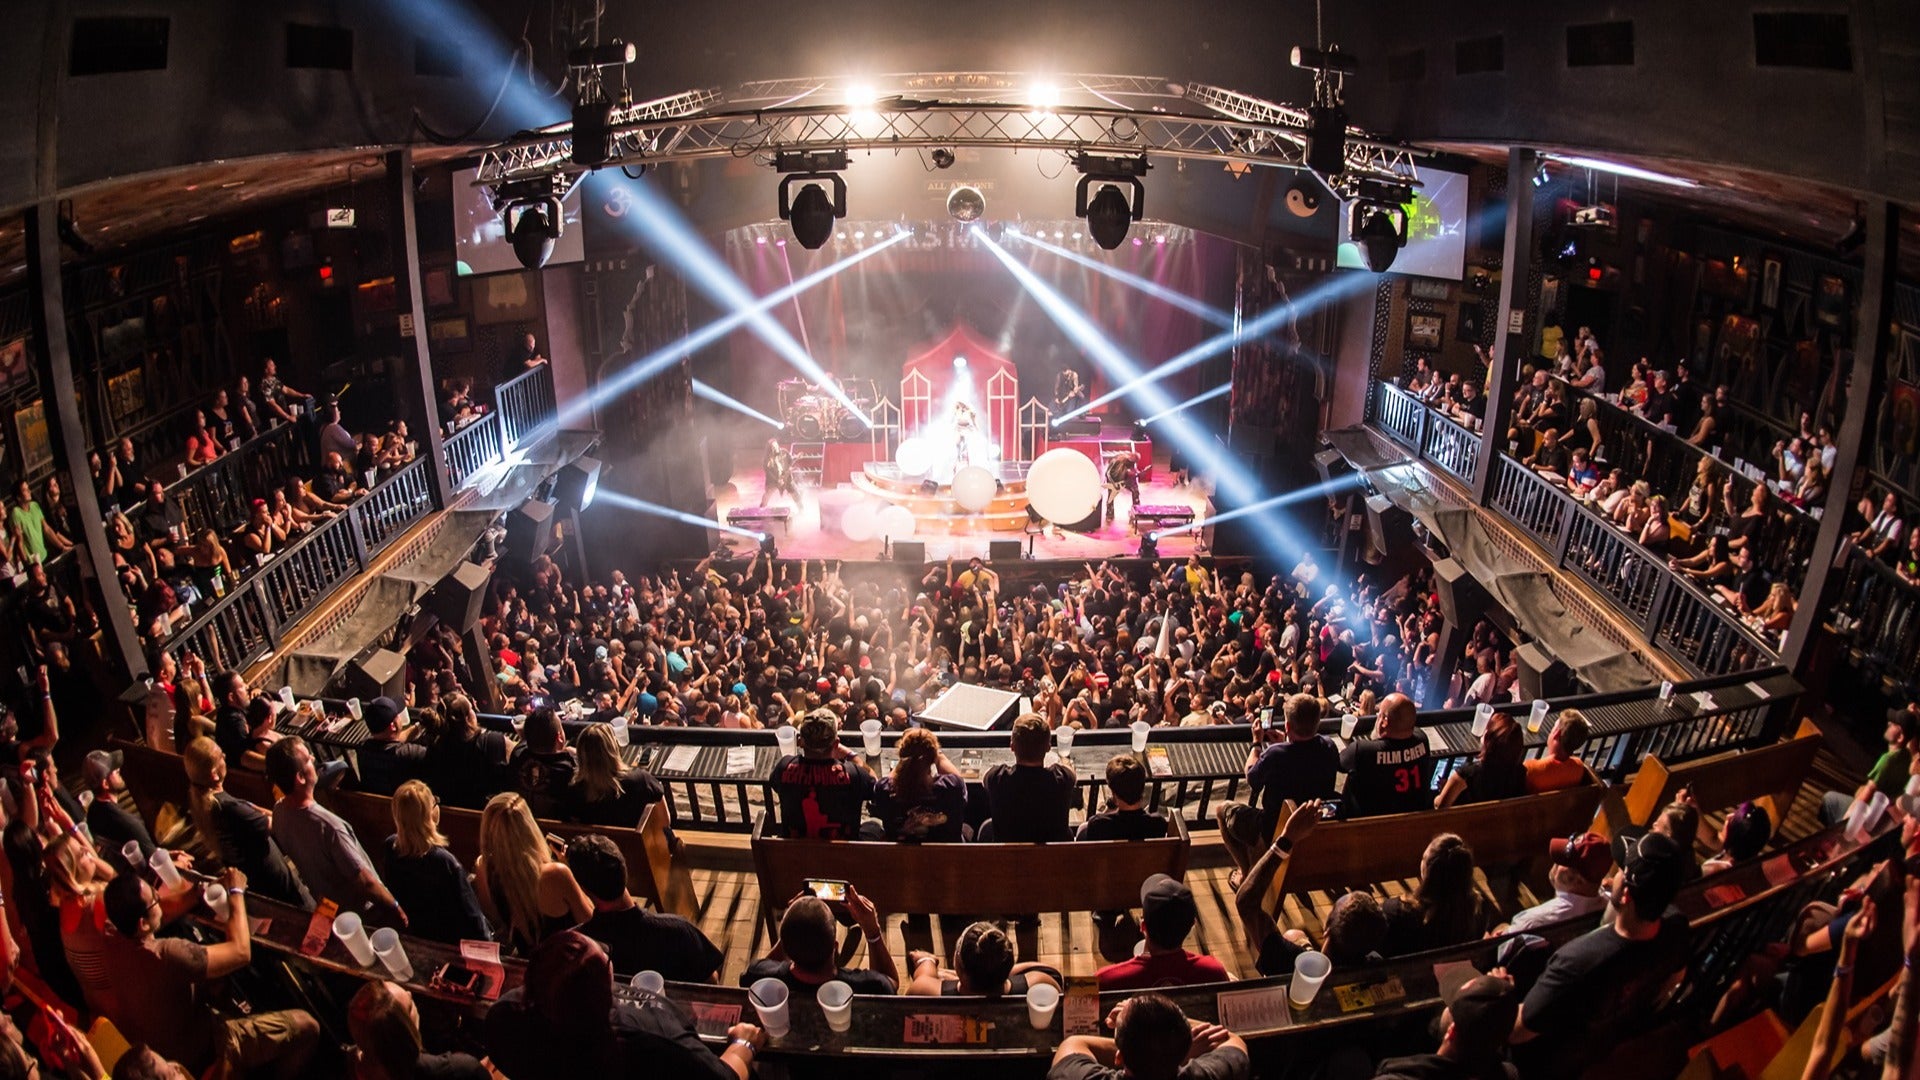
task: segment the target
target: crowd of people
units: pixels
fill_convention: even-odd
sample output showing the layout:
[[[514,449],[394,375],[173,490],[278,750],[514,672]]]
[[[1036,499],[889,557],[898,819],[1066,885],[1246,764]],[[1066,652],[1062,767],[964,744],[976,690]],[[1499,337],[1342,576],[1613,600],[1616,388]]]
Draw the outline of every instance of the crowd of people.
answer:
[[[1791,622],[1797,605],[1796,588],[1808,553],[1797,544],[1796,516],[1824,507],[1836,449],[1831,426],[1802,413],[1799,434],[1773,446],[1770,475],[1757,482],[1720,458],[1734,411],[1727,385],[1704,386],[1683,359],[1669,372],[1643,359],[1611,390],[1602,348],[1584,326],[1571,342],[1562,341],[1552,362],[1523,364],[1512,397],[1511,424],[1504,434],[1508,454],[1571,494],[1645,550],[1725,604],[1755,632],[1778,640]],[[1435,370],[1421,356],[1405,385],[1408,392],[1477,431],[1486,405],[1476,384]],[[1663,479],[1608,459],[1625,444],[1642,467],[1673,458],[1669,447],[1652,437],[1624,444],[1602,424],[1601,401],[1628,412],[1693,447],[1690,467]],[[1571,553],[1596,574],[1623,573],[1597,550]],[[1869,506],[1861,525],[1877,518]]]

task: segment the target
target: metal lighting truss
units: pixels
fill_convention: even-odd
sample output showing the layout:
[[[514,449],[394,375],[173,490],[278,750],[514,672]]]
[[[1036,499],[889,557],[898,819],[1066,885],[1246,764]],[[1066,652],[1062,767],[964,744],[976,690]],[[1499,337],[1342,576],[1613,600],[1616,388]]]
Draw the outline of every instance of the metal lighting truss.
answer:
[[[616,136],[613,164],[629,166],[724,157],[772,158],[782,152],[995,148],[1116,156],[1152,156],[1302,169],[1309,122],[1306,111],[1222,88],[1144,76],[1062,76],[1053,82],[1059,95],[1095,99],[1100,105],[1026,104],[974,99],[1020,94],[1031,88],[1032,77],[1009,73],[923,73],[876,80],[884,89],[867,91],[873,99],[848,103],[851,80],[837,78],[770,80],[740,85],[731,92],[695,90],[614,110],[611,127]],[[475,183],[490,186],[542,176],[559,176],[568,188],[585,171],[571,162],[570,123],[560,123],[515,138],[485,151]],[[1342,187],[1365,177],[1417,185],[1416,161],[1424,152],[1349,128]],[[1157,101],[1208,112],[1173,111]]]

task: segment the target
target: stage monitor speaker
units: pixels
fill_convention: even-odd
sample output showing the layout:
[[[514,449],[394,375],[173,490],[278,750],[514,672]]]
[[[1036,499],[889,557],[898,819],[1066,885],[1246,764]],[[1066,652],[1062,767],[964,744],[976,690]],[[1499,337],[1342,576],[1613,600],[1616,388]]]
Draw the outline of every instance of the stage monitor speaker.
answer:
[[[557,507],[564,510],[584,510],[591,504],[596,493],[603,466],[599,460],[584,455],[561,467],[555,478],[554,499]]]
[[[904,562],[916,564],[924,564],[926,560],[926,543],[916,541],[895,541],[892,545],[892,559],[896,562]]]
[[[1314,461],[1317,474],[1323,484],[1330,484],[1335,480],[1351,475],[1353,471],[1339,451],[1330,447],[1315,454]]]
[[[529,500],[507,514],[507,556],[516,562],[527,563],[551,550],[554,538],[553,519],[555,504],[548,502]]]
[[[426,599],[425,607],[435,615],[439,622],[462,634],[479,621],[486,594],[489,572],[484,566],[471,562],[463,562],[437,584]]]
[[[337,678],[342,696],[359,698],[364,702],[376,697],[386,696],[403,703],[406,691],[404,658],[400,654],[384,649],[378,649],[364,658],[350,661]]]
[[[1007,562],[1019,562],[1022,558],[1022,542],[1015,540],[991,540],[989,544],[989,561],[994,563]]]
[[[1547,699],[1569,695],[1575,692],[1575,681],[1568,666],[1537,642],[1532,642],[1519,647],[1514,651],[1522,700]]]
[[[1485,615],[1491,599],[1483,586],[1456,560],[1448,558],[1434,560],[1434,583],[1443,615],[1449,623],[1470,632],[1477,622]]]
[[[1092,414],[1083,414],[1063,422],[1053,429],[1055,436],[1061,438],[1085,438],[1098,437],[1102,429],[1102,417]]]

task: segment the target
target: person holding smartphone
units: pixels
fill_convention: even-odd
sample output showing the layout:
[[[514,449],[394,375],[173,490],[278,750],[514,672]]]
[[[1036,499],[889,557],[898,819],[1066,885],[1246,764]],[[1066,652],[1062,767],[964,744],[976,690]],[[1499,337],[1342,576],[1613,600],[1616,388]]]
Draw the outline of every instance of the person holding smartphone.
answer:
[[[765,977],[783,981],[796,996],[813,997],[820,985],[836,979],[848,983],[856,994],[895,995],[900,977],[884,936],[880,912],[851,883],[818,882],[789,902],[781,918],[777,943],[769,955],[751,964],[740,978],[740,986],[748,986]],[[850,916],[865,938],[868,968],[841,967],[836,961],[839,946],[837,914],[843,911]],[[817,894],[837,895],[844,889],[844,900],[828,901]]]
[[[1333,798],[1340,754],[1332,740],[1319,733],[1321,710],[1318,699],[1302,693],[1286,697],[1281,710],[1284,725],[1275,729],[1267,712],[1264,723],[1254,723],[1254,741],[1245,764],[1251,793],[1248,803],[1225,803],[1216,811],[1223,843],[1236,868],[1229,882],[1235,888],[1272,838],[1282,804]]]

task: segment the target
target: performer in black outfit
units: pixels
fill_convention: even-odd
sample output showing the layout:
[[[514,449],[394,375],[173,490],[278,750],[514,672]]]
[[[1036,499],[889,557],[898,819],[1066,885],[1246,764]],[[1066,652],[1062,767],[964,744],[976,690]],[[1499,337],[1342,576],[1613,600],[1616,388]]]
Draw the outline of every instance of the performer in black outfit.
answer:
[[[1057,416],[1070,410],[1086,399],[1087,391],[1076,371],[1071,368],[1064,368],[1057,377],[1054,396],[1053,413]]]
[[[760,506],[765,507],[770,497],[777,491],[783,491],[794,501],[797,510],[802,499],[792,467],[792,453],[776,439],[770,437],[767,441],[764,469],[765,481]]]
[[[1133,506],[1137,506],[1140,499],[1137,458],[1131,449],[1116,453],[1107,460],[1105,473],[1106,481],[1105,485],[1106,499],[1105,521],[1111,523],[1115,518],[1118,494],[1123,490],[1130,493]]]

